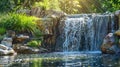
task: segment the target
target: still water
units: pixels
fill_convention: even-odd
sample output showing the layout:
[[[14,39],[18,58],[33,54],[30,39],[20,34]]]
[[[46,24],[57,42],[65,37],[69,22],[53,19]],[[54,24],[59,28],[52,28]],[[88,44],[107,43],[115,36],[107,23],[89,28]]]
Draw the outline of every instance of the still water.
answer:
[[[15,56],[0,56],[0,67],[120,67],[120,55],[113,55],[105,54],[101,54],[101,52],[97,51],[92,52],[86,51],[88,52],[63,52],[65,53],[61,52],[48,53],[40,54],[23,54]]]

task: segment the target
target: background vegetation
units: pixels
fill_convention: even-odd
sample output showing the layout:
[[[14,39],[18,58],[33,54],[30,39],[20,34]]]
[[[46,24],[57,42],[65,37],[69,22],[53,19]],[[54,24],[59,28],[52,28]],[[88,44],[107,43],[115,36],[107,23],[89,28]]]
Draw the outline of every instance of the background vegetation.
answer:
[[[94,13],[92,12],[97,13],[103,13],[107,11],[112,12],[113,12],[120,9],[120,0],[0,0],[0,8],[1,6],[0,11],[1,12],[16,11],[20,9],[29,9],[33,7],[40,7],[45,10],[54,9],[52,10],[57,10],[61,11],[59,10],[66,12],[68,14],[83,13]]]

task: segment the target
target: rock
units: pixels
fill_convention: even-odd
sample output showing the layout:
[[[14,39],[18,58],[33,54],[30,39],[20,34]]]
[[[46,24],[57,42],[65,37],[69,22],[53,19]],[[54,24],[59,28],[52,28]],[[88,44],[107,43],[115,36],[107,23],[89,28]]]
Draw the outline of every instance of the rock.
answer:
[[[34,51],[33,50],[33,49],[29,47],[25,46],[17,46],[13,48],[15,49],[14,50],[18,53],[23,54],[33,54],[38,52]]]
[[[107,34],[103,41],[103,45],[102,43],[101,48],[102,53],[107,53],[111,54],[116,53],[114,42],[114,38],[113,33],[109,33],[108,36]]]
[[[47,51],[44,49],[41,50],[41,49],[29,47],[27,46],[22,46],[19,44],[15,44],[17,45],[13,45],[15,46],[13,47],[16,52],[20,54],[35,54],[43,52]]]
[[[114,15],[115,13],[115,21],[118,25],[120,30],[120,10],[116,10],[118,11],[115,11]]]
[[[46,13],[46,17],[51,18],[61,18],[66,16],[67,14],[61,11],[49,10],[48,10],[44,13]]]
[[[7,37],[11,37],[14,38],[16,34],[15,31],[9,30],[6,32]]]
[[[15,56],[16,52],[10,47],[6,46],[2,44],[0,44],[0,56],[3,55],[13,55],[14,54]]]
[[[118,39],[118,46],[120,49],[120,39]]]
[[[16,53],[12,48],[12,40],[13,42],[12,38],[8,37],[6,37],[0,42],[3,44],[0,44],[0,55],[15,55]]]
[[[43,48],[39,48],[41,53],[49,52],[47,49]]]
[[[116,45],[114,45],[109,49],[115,52],[116,54],[120,53],[120,48]]]
[[[29,36],[25,35],[21,35],[23,34],[20,35],[13,38],[13,44],[19,43],[23,43],[23,45],[25,41],[26,42],[29,38]]]
[[[10,47],[12,46],[12,38],[5,37],[1,42],[1,44],[5,44],[3,45]]]
[[[0,49],[7,50],[8,48],[8,47],[2,44],[0,44]]]
[[[120,30],[117,30],[115,33],[115,35],[120,36]]]
[[[26,14],[33,16],[40,17],[44,17],[45,15],[45,10],[44,10],[39,7],[33,7],[35,8],[31,8],[31,10],[27,11]]]
[[[120,15],[120,10],[116,10],[118,11],[115,11],[115,15],[118,16]]]

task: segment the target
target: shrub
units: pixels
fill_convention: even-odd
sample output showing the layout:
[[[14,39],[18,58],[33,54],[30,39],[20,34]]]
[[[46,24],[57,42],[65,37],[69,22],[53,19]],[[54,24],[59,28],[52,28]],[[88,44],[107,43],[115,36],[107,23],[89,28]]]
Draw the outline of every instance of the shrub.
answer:
[[[37,47],[41,46],[41,41],[39,40],[34,40],[29,42],[28,41],[27,46],[32,47]]]
[[[2,35],[6,33],[6,29],[4,28],[0,28],[0,35]]]
[[[36,25],[35,20],[37,20],[37,18],[32,16],[28,16],[24,14],[19,14],[11,13],[7,15],[5,16],[7,17],[3,17],[0,21],[0,27],[3,27],[7,29],[8,30],[13,30],[17,32],[33,32],[34,30],[37,26],[37,23]]]

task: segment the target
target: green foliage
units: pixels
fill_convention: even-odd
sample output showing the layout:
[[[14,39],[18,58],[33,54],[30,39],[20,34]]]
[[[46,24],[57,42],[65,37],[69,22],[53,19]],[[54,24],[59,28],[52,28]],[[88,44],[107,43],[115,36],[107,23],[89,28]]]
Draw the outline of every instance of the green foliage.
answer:
[[[99,1],[101,4],[101,6],[105,13],[106,10],[107,11],[113,12],[120,9],[120,0],[99,0]]]
[[[80,8],[78,8],[78,12],[76,13],[98,13],[103,11],[103,9],[101,9],[101,5],[99,1],[97,0],[78,0],[79,2]]]
[[[12,9],[12,5],[10,1],[11,0],[0,0],[0,12],[6,12],[11,10]]]
[[[50,9],[50,5],[49,0],[44,0],[41,2],[36,2],[34,6],[37,7],[41,7],[46,10]]]
[[[36,20],[38,19],[36,17],[32,17],[31,15],[31,17],[27,16],[24,14],[19,14],[11,13],[3,17],[0,21],[0,27],[6,28],[8,30],[13,30],[17,32],[29,32],[33,33],[35,28],[38,26],[36,24],[35,21]]]
[[[59,0],[60,4],[59,7],[60,5],[60,9],[68,14],[83,13],[103,13],[107,11],[112,12],[113,12],[120,9],[120,0]]]
[[[37,2],[33,5],[36,7],[40,7],[46,10],[51,10],[49,9],[57,10],[61,10],[69,14],[77,13],[79,8],[80,8],[79,1],[77,0],[42,0],[44,1]]]
[[[34,3],[42,0],[0,0],[0,12],[4,12],[15,11],[21,9],[27,8],[31,8]]]
[[[57,0],[42,0],[44,1],[36,2],[34,5],[34,7],[40,7],[44,9],[45,10],[53,9],[54,10],[60,10],[59,5],[59,1]]]
[[[60,6],[61,10],[69,14],[73,14],[78,13],[78,9],[81,7],[78,0],[59,0],[60,4]]]
[[[0,35],[2,35],[6,33],[6,29],[4,28],[0,28]]]
[[[28,41],[27,46],[32,47],[37,47],[41,46],[41,41],[39,40],[34,40],[29,42]]]
[[[1,28],[0,26],[0,41],[6,36],[4,34],[6,33],[6,29],[5,28]]]
[[[43,33],[38,29],[34,29],[34,36],[37,37],[41,37]]]
[[[56,10],[60,10],[66,12],[68,14],[84,13],[98,13],[103,12],[101,13],[108,11],[113,12],[120,9],[120,0],[0,0],[0,12],[5,12],[14,11],[16,12],[17,10],[26,9],[32,8],[33,6],[38,7],[40,7],[44,9],[45,10],[51,10],[49,9]]]

